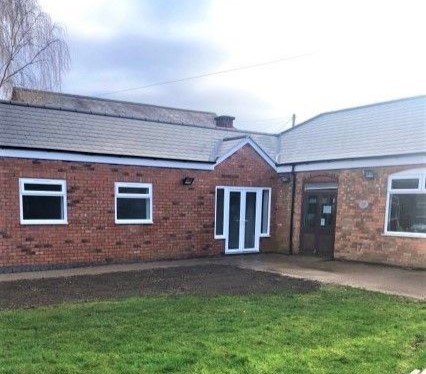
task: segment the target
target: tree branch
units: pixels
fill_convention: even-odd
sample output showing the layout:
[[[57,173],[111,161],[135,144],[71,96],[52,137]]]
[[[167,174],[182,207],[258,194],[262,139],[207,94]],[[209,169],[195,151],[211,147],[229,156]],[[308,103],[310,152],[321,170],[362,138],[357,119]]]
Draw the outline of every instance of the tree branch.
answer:
[[[8,80],[19,73],[23,70],[24,70],[28,67],[34,64],[34,62],[37,58],[41,54],[45,51],[53,44],[56,42],[58,42],[58,40],[54,40],[50,42],[49,42],[41,49],[37,52],[29,62],[25,64],[21,67],[15,71],[11,74],[7,76],[6,75],[5,81]]]
[[[37,0],[0,0],[0,96],[17,84],[25,85],[27,83],[34,87],[53,87],[59,85],[63,74],[67,69],[70,56],[68,49],[63,37],[64,31],[61,27],[53,23],[48,15],[41,10]]]

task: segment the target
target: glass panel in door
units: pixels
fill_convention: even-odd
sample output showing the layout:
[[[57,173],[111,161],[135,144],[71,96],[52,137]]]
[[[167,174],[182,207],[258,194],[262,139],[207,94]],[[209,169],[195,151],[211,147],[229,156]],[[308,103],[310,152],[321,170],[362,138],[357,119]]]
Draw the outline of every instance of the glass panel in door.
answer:
[[[245,216],[245,220],[244,243],[244,249],[252,249],[256,247],[256,202],[257,192],[246,192]]]
[[[241,196],[241,192],[230,191],[229,196],[229,220],[228,243],[228,250],[239,250],[240,226],[240,218]]]
[[[335,206],[335,197],[331,195],[321,196],[320,224],[320,227],[325,229],[329,229],[333,224],[334,222]]]
[[[308,195],[306,199],[305,208],[304,221],[303,219],[304,224],[304,228],[308,230],[310,229],[314,229],[317,223],[317,207],[318,199],[316,195]]]

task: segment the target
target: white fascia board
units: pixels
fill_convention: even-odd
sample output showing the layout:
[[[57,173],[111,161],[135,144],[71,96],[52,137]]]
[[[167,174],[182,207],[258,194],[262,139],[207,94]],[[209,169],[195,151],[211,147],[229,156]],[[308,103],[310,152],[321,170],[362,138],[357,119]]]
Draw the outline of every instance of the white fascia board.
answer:
[[[407,165],[426,164],[426,155],[409,155],[405,156],[385,157],[376,158],[372,158],[349,160],[322,162],[314,162],[295,165],[295,172],[314,171],[319,171],[343,169],[347,169],[369,167],[379,167],[390,166]],[[280,170],[281,166],[277,168]]]
[[[275,162],[251,139],[251,138],[248,137],[243,139],[225,154],[216,160],[216,165],[217,165],[229,158],[231,156],[246,145],[250,145],[276,172],[277,168]]]
[[[404,170],[400,172],[394,173],[388,177],[390,177],[393,179],[404,178],[408,177],[412,177],[419,178],[419,175],[423,175],[422,174],[426,175],[426,168],[415,168],[417,169]]]
[[[69,161],[89,163],[113,164],[120,165],[186,169],[212,171],[218,165],[244,146],[248,144],[275,170],[279,173],[286,173],[292,171],[292,166],[286,165],[276,166],[272,159],[253,141],[249,138],[246,138],[223,156],[216,160],[216,164],[202,162],[180,161],[113,156],[105,156],[66,152],[27,150],[7,148],[0,148],[0,157],[49,160],[62,161]],[[426,164],[426,155],[408,155],[403,156],[335,161],[325,162],[314,162],[295,165],[294,172],[330,170],[370,167],[407,165]]]
[[[197,170],[214,170],[215,164],[199,162],[163,160],[154,159],[111,156],[89,155],[85,154],[64,152],[56,152],[32,150],[8,149],[0,149],[0,157],[34,159],[77,162],[109,164],[135,166],[157,167],[164,168],[192,169]]]
[[[287,173],[292,172],[292,167],[290,166],[279,166],[276,168],[278,173]]]

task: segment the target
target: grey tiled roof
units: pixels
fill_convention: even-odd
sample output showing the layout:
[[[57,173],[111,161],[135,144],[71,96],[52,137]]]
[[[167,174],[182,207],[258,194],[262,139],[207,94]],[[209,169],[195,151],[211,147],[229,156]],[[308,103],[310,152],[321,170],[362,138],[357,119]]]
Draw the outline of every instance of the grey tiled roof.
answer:
[[[272,160],[278,160],[278,164],[300,163],[304,162],[419,153],[426,153],[426,96],[417,97],[322,114],[292,129],[277,135],[265,134],[193,124],[181,125],[106,115],[83,113],[72,110],[64,110],[10,102],[0,102],[0,147],[8,147],[77,152],[83,153],[208,162],[213,162],[230,151],[246,137],[250,137]]]
[[[238,137],[225,138],[219,142],[216,154],[218,158],[220,158],[224,156],[233,149],[243,142],[247,137],[248,136],[236,136]]]
[[[215,127],[215,113],[191,110],[174,108],[152,105],[99,98],[35,90],[14,87],[12,94],[12,100],[25,103],[50,106],[76,111],[120,116],[143,119],[151,121],[179,124],[185,124],[209,127]]]
[[[82,113],[2,102],[0,106],[0,146],[79,152],[101,154],[209,162],[214,162],[218,157],[217,150],[223,138],[235,136],[248,135],[274,160],[278,144],[278,137],[271,135],[242,132],[234,129],[209,128],[198,126],[169,124],[132,119]]]
[[[280,135],[280,146],[279,163],[291,163],[379,156],[412,154],[426,152],[426,96],[420,96],[333,112],[325,113],[311,119]]]

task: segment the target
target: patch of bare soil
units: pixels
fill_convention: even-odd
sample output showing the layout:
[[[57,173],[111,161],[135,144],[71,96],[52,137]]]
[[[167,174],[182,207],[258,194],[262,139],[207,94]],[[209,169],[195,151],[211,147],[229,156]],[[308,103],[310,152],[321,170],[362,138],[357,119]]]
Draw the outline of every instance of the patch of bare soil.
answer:
[[[318,282],[279,276],[271,273],[261,272],[224,265],[204,265],[187,267],[160,268],[149,270],[113,273],[98,275],[88,275],[59,278],[17,281],[0,283],[0,309],[7,309],[55,304],[71,301],[103,300],[146,295],[160,295],[193,294],[210,296],[221,295],[243,295],[260,293],[295,292],[307,292],[315,290],[320,286]]]

